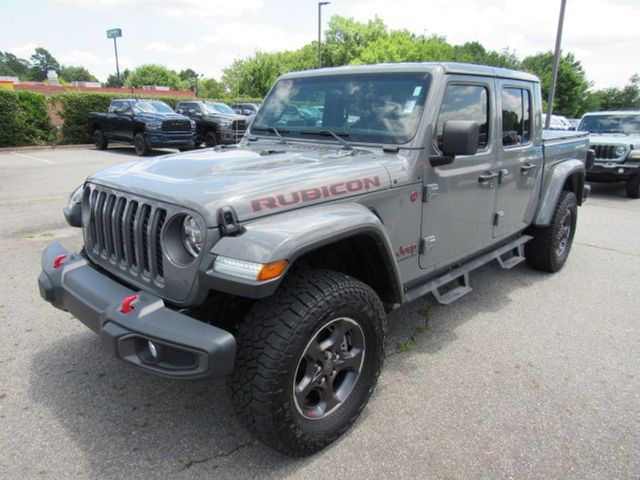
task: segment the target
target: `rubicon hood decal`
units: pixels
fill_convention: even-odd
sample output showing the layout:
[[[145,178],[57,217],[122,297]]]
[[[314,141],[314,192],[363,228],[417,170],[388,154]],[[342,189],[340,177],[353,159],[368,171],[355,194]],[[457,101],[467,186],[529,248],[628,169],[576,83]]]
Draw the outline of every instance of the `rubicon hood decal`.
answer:
[[[344,182],[339,182],[328,185],[301,190],[255,199],[250,201],[251,209],[254,212],[259,212],[264,210],[288,207],[301,203],[312,202],[333,197],[338,197],[369,190],[374,187],[381,187],[381,182],[378,176],[373,177],[351,180]]]

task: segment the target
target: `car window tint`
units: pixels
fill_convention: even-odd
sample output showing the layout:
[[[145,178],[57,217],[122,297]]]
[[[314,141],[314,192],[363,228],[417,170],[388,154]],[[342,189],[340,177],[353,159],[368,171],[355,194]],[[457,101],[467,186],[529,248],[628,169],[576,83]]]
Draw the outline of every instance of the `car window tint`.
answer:
[[[488,92],[487,88],[483,86],[456,84],[451,84],[446,87],[445,93],[438,117],[436,128],[437,141],[439,147],[441,146],[443,126],[446,121],[451,120],[465,120],[476,121],[480,126],[479,132],[480,132],[478,145],[481,150],[487,146],[489,131],[489,117]]]
[[[528,143],[530,139],[530,112],[531,108],[530,95],[528,90],[516,88],[504,88],[501,93],[502,113],[502,142],[504,146],[510,146],[524,144]]]

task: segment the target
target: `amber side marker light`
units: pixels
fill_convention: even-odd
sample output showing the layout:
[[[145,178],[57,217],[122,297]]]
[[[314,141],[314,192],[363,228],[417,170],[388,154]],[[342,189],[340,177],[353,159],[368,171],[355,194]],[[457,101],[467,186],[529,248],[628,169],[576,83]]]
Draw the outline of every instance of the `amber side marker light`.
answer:
[[[279,277],[286,269],[288,265],[288,261],[284,260],[274,262],[267,264],[265,264],[259,272],[257,280],[260,281],[265,281],[273,279]]]

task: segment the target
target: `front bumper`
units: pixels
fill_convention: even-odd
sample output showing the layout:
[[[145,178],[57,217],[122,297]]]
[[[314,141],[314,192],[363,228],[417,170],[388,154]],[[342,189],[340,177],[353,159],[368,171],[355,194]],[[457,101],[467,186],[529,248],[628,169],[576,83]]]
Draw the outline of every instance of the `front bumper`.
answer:
[[[196,138],[195,133],[186,133],[152,132],[145,132],[145,138],[149,146],[153,148],[168,147],[189,147],[194,145]]]
[[[219,144],[235,144],[239,142],[243,137],[245,132],[244,130],[240,131],[233,130],[229,129],[221,129],[216,132],[217,142]]]
[[[55,307],[70,313],[101,337],[103,347],[114,356],[149,372],[167,377],[187,379],[226,375],[232,372],[235,358],[236,344],[234,336],[226,331],[195,319],[166,307],[162,299],[143,291],[135,291],[123,285],[97,270],[81,255],[70,252],[56,241],[44,250],[42,257],[42,270],[38,282],[41,296]],[[123,314],[122,303],[124,299],[134,294],[138,296],[130,312]],[[150,355],[149,340],[155,345],[158,354],[156,358]],[[61,255],[68,255],[56,269],[54,262]]]
[[[627,163],[605,162],[595,161],[592,167],[587,170],[587,180],[596,181],[615,181],[626,180],[636,175],[640,174],[640,163]]]

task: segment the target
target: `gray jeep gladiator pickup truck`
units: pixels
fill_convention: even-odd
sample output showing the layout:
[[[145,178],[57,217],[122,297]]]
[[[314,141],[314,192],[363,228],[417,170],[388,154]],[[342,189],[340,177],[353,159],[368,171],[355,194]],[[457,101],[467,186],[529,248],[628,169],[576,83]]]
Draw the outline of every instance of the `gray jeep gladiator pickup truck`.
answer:
[[[595,152],[595,159],[593,164],[587,171],[587,180],[595,182],[624,182],[627,197],[636,199],[640,198],[640,111],[613,111],[609,112],[585,113],[577,130],[590,132],[590,144]]]
[[[557,272],[567,260],[576,228],[577,208],[589,193],[584,183],[589,138],[584,133],[562,132],[544,140],[541,124],[541,97],[538,78],[525,73],[474,65],[416,63],[344,67],[285,74],[277,80],[240,144],[119,165],[94,173],[72,194],[64,213],[70,224],[83,229],[84,249],[74,254],[55,242],[44,251],[39,286],[42,297],[59,309],[69,312],[100,336],[105,349],[114,356],[151,373],[182,379],[227,375],[234,406],[246,425],[266,444],[285,454],[300,456],[315,453],[345,432],[363,409],[374,388],[383,362],[387,312],[428,294],[441,304],[448,304],[471,291],[469,272],[495,259],[506,270],[525,260],[535,269]],[[321,112],[318,117],[295,114],[305,108]]]

